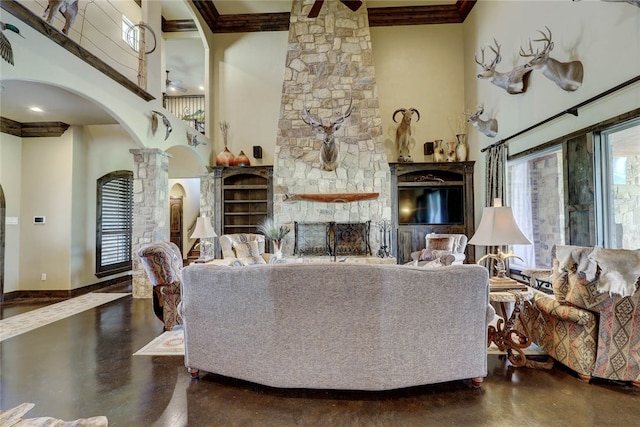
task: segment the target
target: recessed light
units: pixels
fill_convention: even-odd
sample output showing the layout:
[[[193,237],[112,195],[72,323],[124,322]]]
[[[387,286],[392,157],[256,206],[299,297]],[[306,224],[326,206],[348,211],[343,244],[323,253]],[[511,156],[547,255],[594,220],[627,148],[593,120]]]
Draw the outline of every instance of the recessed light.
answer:
[[[43,112],[43,110],[39,107],[33,106],[35,107],[31,107],[28,109],[34,112]]]

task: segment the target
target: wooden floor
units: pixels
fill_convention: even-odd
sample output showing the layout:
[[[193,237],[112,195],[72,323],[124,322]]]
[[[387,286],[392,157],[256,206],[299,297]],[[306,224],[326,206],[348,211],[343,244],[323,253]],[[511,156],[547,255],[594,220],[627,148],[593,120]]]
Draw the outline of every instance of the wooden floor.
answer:
[[[557,367],[550,371],[511,367],[502,356],[488,355],[488,375],[480,390],[471,388],[467,382],[460,381],[380,393],[272,389],[206,374],[197,381],[190,381],[181,357],[131,356],[138,350],[162,332],[162,323],[152,314],[151,301],[126,297],[1,342],[1,409],[7,409],[24,402],[36,403],[27,417],[50,416],[65,420],[101,415],[107,416],[110,426],[457,426],[623,426],[640,425],[640,388],[608,382],[583,383],[567,370]],[[13,304],[2,309],[2,316],[7,317],[40,306],[31,304]],[[115,292],[128,291],[120,287]],[[456,357],[447,353],[442,357]]]

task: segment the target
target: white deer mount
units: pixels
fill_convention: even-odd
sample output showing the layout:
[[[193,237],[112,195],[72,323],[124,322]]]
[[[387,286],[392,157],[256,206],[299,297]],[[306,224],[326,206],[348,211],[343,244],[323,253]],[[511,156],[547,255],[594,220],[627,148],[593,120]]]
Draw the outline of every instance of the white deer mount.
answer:
[[[314,129],[323,133],[323,144],[320,150],[320,159],[321,169],[327,171],[334,171],[339,166],[338,157],[338,148],[335,141],[335,132],[340,128],[342,124],[352,113],[352,98],[346,112],[336,120],[325,126],[320,119],[312,117],[308,108],[304,104],[303,112],[301,117],[304,123],[310,126]]]
[[[488,46],[495,54],[494,59],[488,64],[485,63],[485,47],[481,48],[481,60],[479,61],[476,54],[475,62],[481,66],[483,70],[477,76],[478,79],[490,79],[491,83],[505,90],[510,94],[514,94],[525,93],[527,86],[527,79],[531,69],[523,65],[517,66],[508,72],[500,72],[496,71],[496,67],[502,58],[500,51],[501,47],[494,37],[493,41],[496,47]]]
[[[537,50],[534,53],[531,41],[529,39],[529,52],[525,52],[521,47],[520,54],[523,57],[529,57],[532,59],[524,66],[530,69],[537,69],[541,71],[543,75],[553,81],[561,88],[566,91],[575,91],[581,86],[583,79],[583,66],[580,61],[562,62],[552,59],[549,55],[554,46],[551,30],[545,26],[548,32],[548,36],[545,32],[539,30],[543,37],[540,39],[534,39],[535,42],[544,42],[545,45],[541,52]]]
[[[498,123],[496,119],[492,118],[487,120],[483,120],[479,117],[485,112],[483,106],[479,106],[475,112],[466,112],[462,113],[467,117],[467,122],[472,124],[472,126],[482,133],[489,137],[496,137],[498,130]]]

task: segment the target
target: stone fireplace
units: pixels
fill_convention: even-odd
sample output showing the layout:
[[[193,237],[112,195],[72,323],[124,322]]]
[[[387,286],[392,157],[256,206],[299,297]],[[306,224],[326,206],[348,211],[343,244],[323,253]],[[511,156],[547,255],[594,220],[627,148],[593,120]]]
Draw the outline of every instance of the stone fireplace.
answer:
[[[294,224],[294,248],[293,253],[297,256],[328,256],[332,257],[334,261],[339,257],[356,256],[371,256],[372,254],[370,243],[371,229],[371,221],[352,223],[338,223],[334,222],[320,223],[300,223],[296,221]]]
[[[314,0],[294,0],[292,6],[288,48],[282,94],[273,173],[274,202],[273,210],[276,223],[289,225],[293,229],[294,223],[305,224],[317,223],[326,224],[370,223],[370,250],[375,254],[381,244],[375,224],[391,220],[390,172],[384,146],[366,4],[355,13],[337,1],[325,1],[318,18],[306,18]],[[301,114],[306,106],[310,114],[327,125],[345,112],[352,101],[353,112],[335,133],[335,139],[339,152],[337,169],[332,171],[321,170],[319,156],[323,135],[303,122]],[[328,195],[337,193],[348,195],[376,192],[378,197],[353,201],[343,198],[332,201],[321,201],[291,196],[306,195]],[[285,242],[284,254],[294,254],[294,233],[290,233]]]

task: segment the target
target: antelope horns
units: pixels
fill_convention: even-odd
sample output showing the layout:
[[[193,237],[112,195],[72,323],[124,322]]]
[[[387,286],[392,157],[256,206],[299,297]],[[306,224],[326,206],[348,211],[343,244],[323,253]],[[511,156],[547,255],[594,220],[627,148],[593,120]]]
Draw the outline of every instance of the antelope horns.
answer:
[[[401,108],[399,109],[398,109],[394,112],[392,117],[394,122],[398,123],[397,122],[396,120],[395,117],[399,111],[400,112],[403,113],[407,111],[405,108]]]

